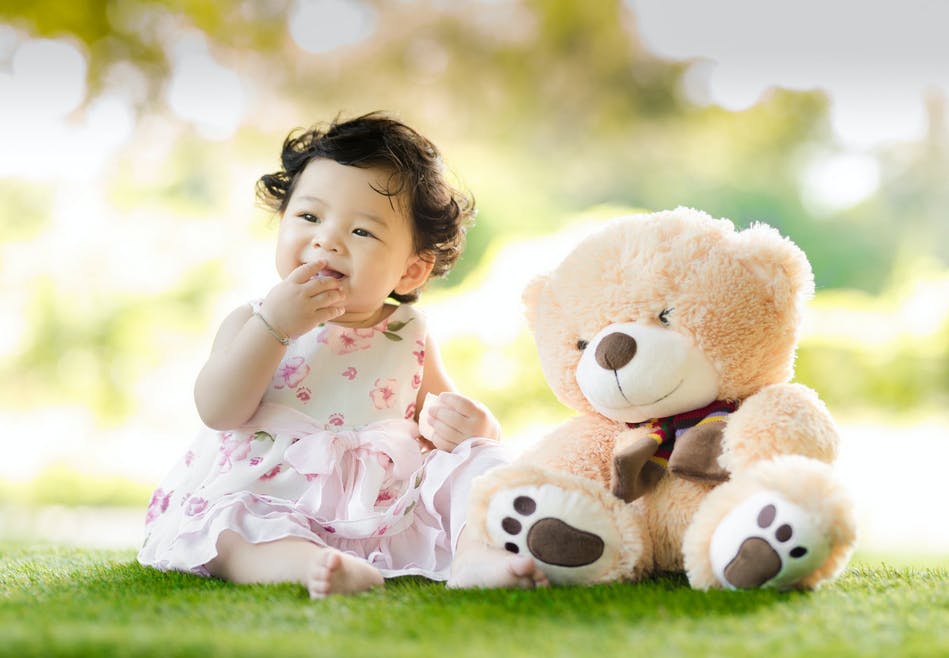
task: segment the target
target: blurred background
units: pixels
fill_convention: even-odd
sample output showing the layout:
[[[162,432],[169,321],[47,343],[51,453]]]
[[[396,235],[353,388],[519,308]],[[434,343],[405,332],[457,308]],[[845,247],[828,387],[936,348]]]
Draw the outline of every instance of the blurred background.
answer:
[[[933,0],[801,2],[642,0],[102,0],[6,0],[0,14],[0,539],[136,547],[151,490],[196,433],[192,386],[219,322],[232,307],[263,294],[277,281],[272,259],[276,220],[254,204],[254,182],[277,167],[281,141],[291,129],[380,109],[390,111],[439,144],[456,176],[478,199],[480,211],[463,259],[451,276],[430,286],[422,300],[458,387],[492,406],[513,446],[530,441],[569,415],[547,390],[522,319],[519,292],[530,276],[550,268],[597,220],[623,212],[693,206],[745,226],[753,220],[773,224],[809,253],[818,286],[799,353],[796,380],[818,389],[842,427],[840,473],[859,501],[862,555],[898,560],[949,562],[945,466],[949,459],[949,46],[949,3]]]

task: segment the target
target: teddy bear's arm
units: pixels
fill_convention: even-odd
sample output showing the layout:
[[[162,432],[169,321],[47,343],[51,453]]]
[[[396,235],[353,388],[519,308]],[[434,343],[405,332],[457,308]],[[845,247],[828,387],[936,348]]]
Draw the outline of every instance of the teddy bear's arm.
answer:
[[[800,384],[777,384],[766,387],[743,401],[738,409],[730,415],[722,436],[722,454],[719,461],[722,467],[733,473],[743,470],[756,462],[784,454],[804,455],[829,464],[836,458],[838,449],[838,433],[834,422],[825,405],[813,390]]]
[[[723,438],[726,422],[710,422],[697,425],[687,430],[677,439],[669,460],[669,470],[673,475],[694,481],[721,482],[729,479],[729,472],[719,464],[719,459],[723,450]]]
[[[652,490],[663,476],[666,470],[652,459],[659,447],[657,442],[640,428],[623,432],[617,438],[612,461],[611,488],[614,495],[626,502],[631,502]]]

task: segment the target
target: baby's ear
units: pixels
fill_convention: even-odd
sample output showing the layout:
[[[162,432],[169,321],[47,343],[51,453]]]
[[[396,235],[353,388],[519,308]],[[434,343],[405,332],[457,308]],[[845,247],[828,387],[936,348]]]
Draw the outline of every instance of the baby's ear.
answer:
[[[394,289],[397,294],[406,294],[418,289],[426,282],[432,271],[435,263],[434,256],[428,253],[423,253],[412,256],[407,262],[405,270],[401,278]]]
[[[546,288],[550,279],[550,275],[539,275],[530,281],[525,288],[522,294],[522,299],[525,309],[526,321],[529,329],[534,332],[537,323],[538,313],[541,301],[542,294]]]

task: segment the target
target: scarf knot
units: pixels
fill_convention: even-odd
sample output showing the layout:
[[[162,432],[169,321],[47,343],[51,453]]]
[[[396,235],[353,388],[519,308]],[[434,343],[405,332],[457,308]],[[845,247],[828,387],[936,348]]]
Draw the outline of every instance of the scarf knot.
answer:
[[[626,423],[627,427],[633,428],[648,427],[649,431],[648,436],[658,443],[657,451],[650,460],[666,468],[676,440],[685,431],[697,425],[708,422],[724,422],[729,414],[737,409],[737,403],[725,400],[717,400],[702,408],[663,418],[657,418],[638,423]]]

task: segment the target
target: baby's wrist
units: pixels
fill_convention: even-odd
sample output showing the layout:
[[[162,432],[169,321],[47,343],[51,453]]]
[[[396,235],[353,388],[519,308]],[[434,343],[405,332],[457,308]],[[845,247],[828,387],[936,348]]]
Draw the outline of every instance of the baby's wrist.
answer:
[[[276,340],[285,347],[289,345],[290,341],[290,337],[276,326],[259,310],[255,310],[253,313],[254,316],[272,336]]]

